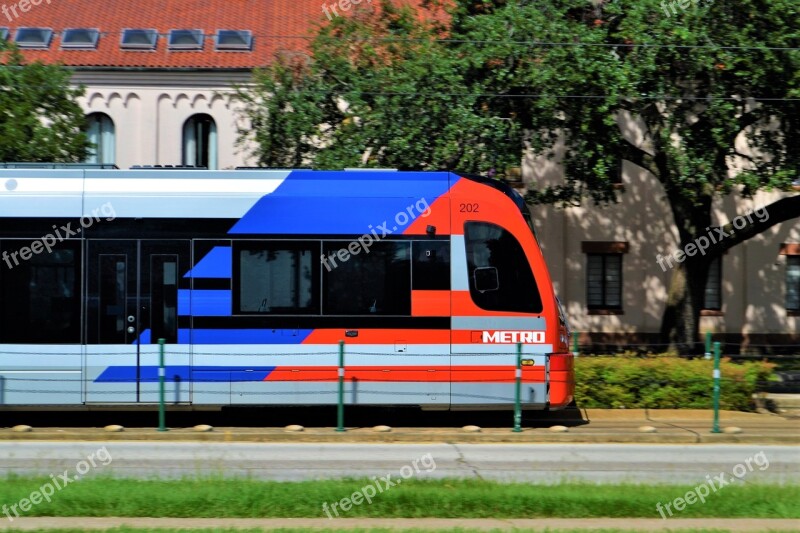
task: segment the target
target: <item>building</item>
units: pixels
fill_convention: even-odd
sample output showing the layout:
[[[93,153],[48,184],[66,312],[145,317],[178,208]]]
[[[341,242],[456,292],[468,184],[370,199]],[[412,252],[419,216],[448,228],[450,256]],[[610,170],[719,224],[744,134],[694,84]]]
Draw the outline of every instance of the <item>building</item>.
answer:
[[[252,69],[268,65],[277,53],[291,53],[304,49],[315,21],[323,21],[324,15],[318,2],[281,0],[182,0],[130,2],[122,0],[42,0],[36,2],[25,0],[0,7],[0,35],[19,44],[27,60],[62,64],[74,70],[73,82],[86,86],[86,95],[80,102],[89,119],[89,136],[97,148],[90,162],[112,163],[124,169],[136,165],[193,165],[221,169],[251,164],[247,147],[237,147],[238,130],[245,127],[230,96],[232,86],[250,82]]]
[[[624,192],[619,194],[619,204],[599,207],[586,200],[583,206],[564,209],[547,206],[532,209],[544,253],[556,288],[573,330],[579,332],[581,345],[596,352],[611,352],[628,347],[656,352],[668,347],[659,343],[660,329],[676,261],[665,259],[680,250],[679,237],[662,186],[652,174],[632,164],[625,163],[621,175]],[[714,340],[725,342],[725,353],[800,352],[800,215],[798,211],[797,217],[774,226],[765,232],[730,249],[712,265],[706,284],[705,305],[701,312],[700,333],[712,332]],[[799,193],[759,192],[751,201],[733,196],[715,200],[713,222],[716,226],[730,222],[741,229],[752,220],[766,220],[769,216],[768,206],[782,197]],[[541,161],[530,161],[526,174],[542,183],[562,179],[559,169]]]

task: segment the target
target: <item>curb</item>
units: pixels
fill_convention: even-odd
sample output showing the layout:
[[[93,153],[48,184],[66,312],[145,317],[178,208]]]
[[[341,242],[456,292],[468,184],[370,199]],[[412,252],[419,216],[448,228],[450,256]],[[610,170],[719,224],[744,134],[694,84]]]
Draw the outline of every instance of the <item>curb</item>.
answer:
[[[551,412],[549,417],[538,419],[519,433],[512,432],[510,427],[472,427],[470,431],[453,427],[394,427],[379,433],[371,427],[350,427],[344,432],[336,432],[333,427],[316,426],[288,432],[287,427],[219,427],[203,426],[204,432],[191,427],[174,427],[166,432],[159,432],[152,426],[123,428],[115,425],[116,431],[94,427],[36,427],[23,432],[0,427],[0,441],[129,441],[321,443],[541,443],[682,444],[800,444],[800,425],[793,419],[772,414],[720,411],[720,427],[724,430],[731,426],[741,428],[741,432],[711,433],[713,414],[712,410],[574,409],[569,411]],[[553,425],[564,425],[560,432],[551,431]]]
[[[800,435],[768,435],[756,433],[716,434],[696,432],[687,430],[669,433],[627,433],[615,432],[593,433],[553,433],[546,429],[527,429],[520,433],[514,433],[509,430],[485,430],[480,433],[471,433],[448,431],[407,431],[397,430],[387,433],[374,433],[370,430],[354,429],[339,433],[332,429],[308,429],[301,433],[286,433],[281,429],[249,432],[236,428],[216,428],[212,431],[200,433],[188,428],[172,429],[167,432],[158,432],[154,429],[137,429],[114,433],[92,428],[85,431],[69,431],[35,430],[24,433],[14,433],[9,430],[0,430],[0,441],[88,441],[219,442],[308,443],[426,443],[437,442],[460,443],[584,443],[653,444],[800,444]]]

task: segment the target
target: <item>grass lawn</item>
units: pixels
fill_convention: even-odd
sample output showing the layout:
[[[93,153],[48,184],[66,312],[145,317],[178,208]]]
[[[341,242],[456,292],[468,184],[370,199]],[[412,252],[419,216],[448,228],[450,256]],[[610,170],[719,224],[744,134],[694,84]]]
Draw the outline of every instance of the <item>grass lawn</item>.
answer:
[[[570,483],[556,485],[508,484],[477,480],[403,480],[402,484],[377,492],[371,479],[282,482],[213,478],[196,478],[180,480],[143,480],[94,477],[71,483],[50,496],[50,502],[42,501],[19,513],[24,516],[153,517],[237,517],[248,518],[311,517],[324,518],[323,503],[330,508],[338,501],[339,516],[345,518],[367,517],[376,518],[424,517],[441,518],[525,518],[548,517],[568,518],[621,517],[661,518],[655,504],[670,502],[692,490],[693,486],[675,485],[601,485]],[[708,496],[705,503],[697,502],[674,514],[674,518],[718,517],[723,518],[800,518],[800,485],[780,486],[744,484],[738,486],[726,486]],[[23,498],[30,499],[48,479],[11,476],[0,482],[0,504],[18,505]],[[355,492],[362,494],[376,492],[370,505],[366,500],[342,512],[342,498],[352,498]]]

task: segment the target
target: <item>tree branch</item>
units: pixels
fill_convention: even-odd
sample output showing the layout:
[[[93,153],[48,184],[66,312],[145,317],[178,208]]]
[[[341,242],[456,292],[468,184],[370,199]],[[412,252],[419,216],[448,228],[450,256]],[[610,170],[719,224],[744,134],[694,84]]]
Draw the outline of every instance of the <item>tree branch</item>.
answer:
[[[747,223],[742,229],[736,229],[731,222],[718,228],[728,235],[717,243],[712,249],[716,253],[721,254],[739,244],[767,230],[773,226],[788,220],[800,217],[800,194],[783,198],[769,205],[762,208],[768,216],[763,221],[756,213],[752,217],[752,224],[749,218],[745,219]],[[710,228],[715,235],[722,236],[716,228]]]
[[[644,169],[647,170],[657,177],[659,176],[659,170],[655,162],[654,156],[627,141],[621,149],[621,156],[622,158],[630,161]]]

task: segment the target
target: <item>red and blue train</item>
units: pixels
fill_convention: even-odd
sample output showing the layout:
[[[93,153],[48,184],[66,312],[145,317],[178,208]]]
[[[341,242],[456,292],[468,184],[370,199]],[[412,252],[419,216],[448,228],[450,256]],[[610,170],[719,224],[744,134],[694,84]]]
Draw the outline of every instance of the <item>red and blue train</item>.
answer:
[[[574,374],[568,327],[559,304],[522,195],[501,181],[449,172],[269,170],[127,170],[7,168],[0,173],[0,406],[131,407],[152,405],[158,402],[158,338],[166,341],[167,400],[200,409],[234,405],[314,405],[335,403],[338,383],[338,343],[344,340],[346,403],[357,405],[414,405],[437,409],[509,408],[514,402],[517,344],[522,344],[522,405],[527,409],[561,408],[573,401]]]

